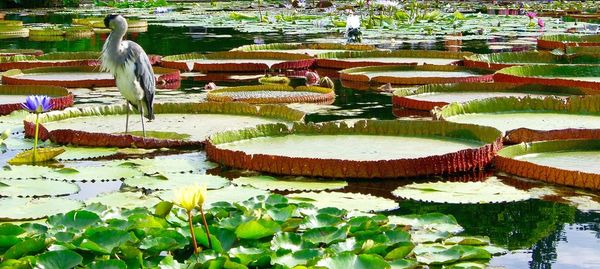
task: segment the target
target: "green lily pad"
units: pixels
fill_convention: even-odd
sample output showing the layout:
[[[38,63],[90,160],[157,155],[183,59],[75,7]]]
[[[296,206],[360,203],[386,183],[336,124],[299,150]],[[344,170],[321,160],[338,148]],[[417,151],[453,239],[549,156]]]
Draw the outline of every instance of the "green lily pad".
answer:
[[[303,239],[311,243],[315,244],[319,244],[323,243],[325,244],[329,244],[341,241],[346,239],[348,235],[349,229],[348,225],[343,227],[323,227],[311,229],[306,231],[303,235]]]
[[[301,193],[286,195],[291,199],[306,201],[311,203],[317,207],[321,208],[330,207],[335,207],[348,210],[349,211],[356,210],[365,212],[378,211],[386,211],[398,208],[398,203],[390,199],[369,195],[357,193],[327,192],[305,192]]]
[[[295,233],[287,232],[280,232],[275,235],[271,241],[271,249],[275,251],[279,249],[287,249],[293,251],[297,251],[311,247],[313,245],[307,241],[303,240],[301,236]]]
[[[137,241],[136,237],[131,233],[126,231],[113,228],[101,227],[88,228],[84,233],[84,238],[79,247],[82,249],[90,251],[108,255],[112,254],[113,250],[123,244],[130,241]]]
[[[29,197],[52,196],[60,196],[67,195],[79,192],[80,188],[76,184],[65,182],[59,182],[47,180],[42,180],[24,179],[22,180],[0,180],[0,196],[19,197]]]
[[[143,207],[150,208],[159,203],[160,201],[159,199],[153,196],[147,196],[142,193],[138,192],[114,192],[110,193],[107,193],[91,198],[86,201],[86,204],[99,203],[110,207],[131,209],[139,207]]]
[[[322,255],[321,251],[317,249],[304,249],[294,252],[290,253],[280,256],[276,256],[271,258],[271,265],[279,264],[291,268],[297,265],[307,264],[309,261],[314,259]]]
[[[83,257],[77,253],[71,250],[59,250],[53,251],[46,252],[38,256],[36,261],[37,265],[41,268],[50,269],[69,269],[81,264],[83,260]]]
[[[0,178],[7,179],[26,179],[41,178],[43,174],[44,176],[52,171],[52,169],[43,166],[22,165],[16,166],[7,166],[3,167],[0,174]]]
[[[16,155],[11,159],[7,163],[15,165],[22,164],[42,163],[53,159],[64,152],[64,150],[61,146],[56,148],[39,148],[36,150],[32,149],[21,152]]]
[[[185,140],[189,140],[191,136],[191,135],[187,134],[183,134],[174,132],[160,131],[146,131],[145,135],[147,137],[161,139]],[[132,132],[128,132],[128,134],[138,136],[142,136],[144,135],[143,131],[130,131]]]
[[[90,266],[90,269],[127,269],[127,264],[124,262],[120,260],[110,259],[112,260],[105,260],[92,262],[89,266]]]
[[[169,190],[194,184],[205,185],[207,189],[219,189],[228,185],[230,181],[228,179],[218,176],[194,174],[161,174],[157,176],[145,176],[129,178],[124,181],[126,185],[144,189],[157,190]]]
[[[249,185],[256,188],[266,190],[291,191],[315,191],[326,190],[341,189],[348,185],[346,181],[325,181],[307,180],[301,177],[296,180],[281,180],[274,177],[266,176],[255,176],[253,177],[242,177],[234,179],[232,182],[237,185]]]
[[[453,245],[457,244],[460,245],[489,245],[490,243],[490,238],[486,236],[454,236],[444,240],[444,244]]]
[[[80,208],[84,205],[81,202],[63,198],[42,198],[38,199],[24,198],[16,198],[4,198],[0,199],[0,220],[30,220],[43,218],[52,215],[66,212]]]
[[[349,252],[345,252],[335,256],[326,258],[321,260],[317,263],[317,266],[322,266],[327,268],[336,269],[368,269],[389,268],[390,266],[384,259],[377,255],[367,254],[363,254],[357,255]]]
[[[72,181],[80,181],[84,182],[88,181],[105,180],[117,180],[131,178],[138,176],[141,176],[141,172],[135,169],[124,167],[78,167],[77,169],[71,168],[65,168],[59,169],[47,174],[43,175],[44,178],[55,180]]]
[[[497,203],[518,201],[530,199],[531,197],[528,192],[504,184],[494,176],[482,182],[444,182],[422,183],[416,183],[402,186],[391,192],[396,196],[406,199],[441,203],[466,204],[489,203]]]
[[[159,173],[163,174],[166,173],[187,173],[198,172],[216,167],[216,164],[206,161],[198,161],[190,159],[174,158],[155,158],[153,159],[132,159],[125,161],[119,161],[109,164],[109,166],[130,167],[134,167],[146,174],[151,175]]]
[[[105,157],[117,154],[117,148],[112,148],[90,147],[64,147],[65,151],[55,159],[62,161],[69,160],[79,160],[94,159],[98,158]]]
[[[261,190],[249,187],[239,187],[231,185],[217,190],[208,190],[206,194],[204,208],[210,208],[212,203],[220,202],[224,202],[235,203],[244,201],[256,196],[262,195],[266,196],[270,193],[267,191]],[[165,201],[174,201],[174,195],[173,191],[158,191],[154,195]]]
[[[62,226],[68,228],[73,228],[79,230],[83,229],[96,224],[101,221],[100,217],[96,213],[84,210],[76,210],[63,214],[59,214],[53,215],[48,218],[48,223],[56,227]]]
[[[448,232],[454,234],[462,232],[464,229],[460,226],[455,218],[451,215],[447,215],[439,213],[426,213],[428,214],[416,215],[388,216],[390,224],[402,225],[406,225],[410,226],[414,230],[433,230],[443,232]]]
[[[261,219],[259,220],[252,220],[241,224],[236,228],[235,232],[238,237],[242,239],[258,239],[273,235],[281,229],[280,225],[276,223],[276,222],[272,220]]]

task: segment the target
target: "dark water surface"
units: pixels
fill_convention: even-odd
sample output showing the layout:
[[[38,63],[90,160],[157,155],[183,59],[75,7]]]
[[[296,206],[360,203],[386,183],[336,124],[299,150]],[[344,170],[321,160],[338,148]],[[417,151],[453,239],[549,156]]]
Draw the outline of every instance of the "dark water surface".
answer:
[[[438,212],[454,215],[465,229],[467,234],[478,235],[488,235],[494,244],[513,250],[511,253],[492,259],[492,265],[510,268],[600,268],[600,214],[582,212],[569,205],[555,202],[534,199],[526,201],[511,203],[476,205],[471,204],[463,205],[439,204],[408,201],[400,201],[400,208],[392,213],[404,214]],[[310,35],[249,34],[225,28],[208,29],[191,29],[187,27],[170,27],[150,25],[145,33],[129,34],[129,39],[136,41],[150,54],[168,55],[195,52],[223,51],[232,49],[242,45],[253,44],[256,38],[263,39],[265,43],[284,42],[299,42],[320,36]],[[318,113],[307,116],[307,120],[317,122],[342,119],[359,118],[394,119],[390,94],[351,90],[337,85],[337,98],[334,104],[337,108],[326,113]],[[26,38],[0,40],[0,49],[13,48],[31,48],[40,49],[46,52],[59,51],[99,51],[107,34],[103,34],[91,39],[84,39],[72,41],[42,42],[30,41]],[[356,181],[350,183],[349,190],[373,194],[392,198],[390,192],[397,186],[412,182],[408,180],[404,182],[393,181],[377,182]],[[70,21],[73,15],[62,15],[20,16],[12,14],[6,19],[19,19],[29,23],[65,23]],[[110,182],[92,186],[82,186],[82,192],[75,198],[87,198],[99,192],[120,188],[120,182]],[[485,40],[464,41],[462,50],[478,52],[489,52]],[[183,95],[190,92],[192,87],[202,87],[204,82],[185,81],[182,85]],[[424,46],[431,49],[444,49],[443,40]],[[214,38],[206,35],[204,30],[209,34],[232,36]]]

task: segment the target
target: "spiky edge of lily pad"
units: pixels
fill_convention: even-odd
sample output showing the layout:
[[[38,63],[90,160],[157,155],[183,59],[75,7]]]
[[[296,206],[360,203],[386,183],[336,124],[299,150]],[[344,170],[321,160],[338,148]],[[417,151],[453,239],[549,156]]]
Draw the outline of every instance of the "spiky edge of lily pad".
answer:
[[[347,61],[346,58],[400,58],[404,57],[409,58],[431,58],[456,59],[456,63],[459,63],[466,56],[473,55],[469,52],[454,52],[442,51],[420,50],[400,50],[396,51],[358,51],[336,52],[332,52],[320,54],[317,55],[316,65],[319,67],[335,69],[344,69],[356,67],[394,65],[398,65],[401,63],[387,63],[370,60],[360,61]],[[417,65],[417,63],[405,63],[402,65]]]
[[[29,34],[29,29],[25,28],[21,26],[0,26],[0,38],[8,38],[23,37],[27,37]]]
[[[328,43],[273,43],[269,44],[260,44],[246,45],[230,50],[233,51],[243,51],[247,52],[254,51],[282,50],[297,50],[302,49],[325,50],[339,50],[362,51],[368,51],[378,49],[374,46],[365,44],[350,44]]]
[[[161,66],[171,68],[175,68],[181,70],[190,71],[188,65],[181,61],[190,60],[199,60],[193,64],[192,70],[200,72],[252,72],[263,71],[271,69],[280,69],[284,70],[291,69],[306,69],[313,66],[315,59],[307,55],[278,52],[255,52],[233,51],[226,51],[224,52],[217,52],[209,54],[193,53],[168,56],[162,58]],[[207,60],[216,59],[259,59],[280,60],[284,61],[276,64],[270,67],[263,63],[224,63],[220,64],[216,63],[202,63],[203,59]]]
[[[134,146],[138,148],[189,148],[202,148],[204,141],[194,141],[166,139],[147,138],[125,134],[117,134],[97,133],[64,129],[60,129],[49,131],[40,123],[39,137],[43,140],[49,139],[53,142],[59,144],[70,144],[78,146],[94,146],[128,148]],[[175,103],[155,104],[154,111],[158,114],[164,113],[223,114],[245,115],[279,119],[287,121],[303,121],[305,113],[280,105],[264,105],[260,107],[245,103],[228,103],[208,102],[206,103]],[[61,111],[56,111],[39,115],[42,123],[77,117],[126,114],[125,105],[113,105],[83,108],[71,108]],[[26,137],[33,137],[35,128],[33,118],[29,117],[24,121]]]
[[[436,107],[442,107],[450,103],[447,102],[439,101],[440,102],[414,99],[411,96],[420,94],[442,92],[446,93],[461,92],[510,92],[519,93],[542,94],[552,95],[556,94],[561,95],[575,95],[598,94],[591,90],[577,88],[546,86],[547,85],[530,84],[495,83],[458,83],[454,84],[439,84],[425,85],[420,87],[415,90],[405,89],[399,89],[395,91],[392,100],[392,105],[411,109],[429,111]]]
[[[378,66],[360,67],[345,69],[340,71],[340,79],[343,81],[351,81],[363,83],[377,83],[384,84],[388,83],[395,84],[411,85],[428,84],[456,83],[461,82],[481,82],[492,81],[492,76],[491,71],[487,70],[469,68],[457,66],[433,65],[412,66],[400,65],[388,65],[386,66]],[[450,72],[455,71],[472,71],[477,73],[477,75],[466,77],[405,77],[379,76],[371,78],[369,76],[359,73],[368,72],[370,71],[446,71]]]
[[[41,85],[60,86],[70,88],[80,88],[103,87],[112,87],[116,85],[115,79],[93,79],[71,80],[64,81],[24,79],[19,76],[25,74],[43,73],[66,72],[94,72],[101,73],[98,67],[92,66],[62,66],[60,67],[45,67],[26,69],[23,70],[17,69],[10,70],[4,73],[2,77],[2,83],[10,85]],[[158,84],[172,83],[180,80],[180,74],[179,70],[157,67],[153,67],[155,74],[159,74],[157,81]]]
[[[471,101],[463,103],[453,103],[440,108],[433,108],[432,113],[434,119],[441,120],[445,120],[453,116],[474,113],[497,113],[514,111],[533,112],[550,112],[570,114],[583,114],[600,116],[600,96],[596,95],[589,96],[571,96],[566,102],[562,99],[550,96],[543,99],[526,97],[522,98],[512,97],[502,97]],[[600,138],[600,129],[565,129],[544,131],[526,128],[521,128],[513,130],[506,131],[505,142],[510,143],[533,142],[531,141],[568,139],[595,139]]]
[[[461,124],[439,121],[368,121],[357,121],[352,128],[344,123],[302,124],[295,124],[290,130],[285,124],[267,124],[248,129],[222,132],[211,136],[207,139],[206,150],[208,158],[213,161],[233,167],[279,174],[318,177],[345,178],[391,178],[441,174],[480,169],[486,166],[492,159],[498,149],[502,146],[500,132],[494,128],[467,124]],[[452,138],[477,140],[487,144],[475,149],[467,149],[443,155],[437,155],[421,158],[368,161],[358,161],[334,159],[302,158],[261,154],[248,154],[242,151],[229,150],[218,148],[220,144],[260,137],[282,136],[292,134],[347,135],[355,134],[370,135],[419,136],[440,136]]]
[[[596,77],[600,72],[600,65],[538,65],[536,66],[516,66],[503,69],[495,73],[493,77],[495,82],[524,83],[571,87],[589,88],[595,90],[600,90],[600,82],[576,80],[576,77]],[[561,77],[574,77],[572,78],[559,78]],[[556,76],[558,78],[552,78],[552,76]]]
[[[551,50],[559,48],[560,49],[564,49],[569,46],[600,46],[600,35],[575,36],[575,35],[560,34],[558,35],[546,35],[542,36],[537,39],[537,48],[542,49]]]
[[[258,85],[254,86],[247,86],[231,87],[214,90],[208,93],[207,98],[209,101],[224,102],[230,102],[241,101],[253,104],[293,103],[331,103],[335,98],[335,93],[333,89],[314,86],[300,86],[295,88],[285,85]],[[223,93],[240,92],[252,92],[255,91],[269,91],[296,92],[319,93],[319,96],[309,95],[304,96],[282,97],[250,97],[246,98],[242,97],[236,99],[226,95],[222,95]]]
[[[54,86],[37,86],[5,85],[0,85],[0,95],[30,95],[34,94],[51,96],[52,110],[60,110],[72,106],[74,102],[74,96],[69,93],[66,88]],[[22,109],[22,103],[15,103],[11,104],[0,104],[0,115],[7,115],[13,112],[13,111]]]
[[[600,64],[600,53],[575,55],[566,57],[565,56],[555,55],[546,51],[537,52],[531,51],[525,52],[507,52],[487,54],[479,54],[465,57],[464,64],[467,67],[495,70],[499,70],[508,67],[534,63],[543,64]]]
[[[494,161],[496,168],[502,171],[512,174],[524,177],[565,185],[598,190],[600,187],[600,174],[563,169],[536,164],[522,160],[516,160],[515,157],[527,154],[546,152],[553,152],[569,150],[579,150],[583,151],[590,150],[600,150],[600,140],[594,139],[590,140],[571,140],[549,141],[530,143],[523,143],[507,147],[499,151]]]

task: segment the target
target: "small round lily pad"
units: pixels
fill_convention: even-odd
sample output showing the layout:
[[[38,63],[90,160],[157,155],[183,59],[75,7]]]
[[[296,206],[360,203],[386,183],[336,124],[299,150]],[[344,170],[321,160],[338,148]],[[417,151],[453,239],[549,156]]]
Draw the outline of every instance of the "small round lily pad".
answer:
[[[323,208],[328,207],[335,207],[348,210],[349,211],[355,210],[359,211],[368,212],[389,211],[398,208],[398,204],[396,201],[389,199],[365,194],[355,193],[331,192],[305,192],[301,193],[297,193],[286,195],[293,200],[311,203],[317,207]]]

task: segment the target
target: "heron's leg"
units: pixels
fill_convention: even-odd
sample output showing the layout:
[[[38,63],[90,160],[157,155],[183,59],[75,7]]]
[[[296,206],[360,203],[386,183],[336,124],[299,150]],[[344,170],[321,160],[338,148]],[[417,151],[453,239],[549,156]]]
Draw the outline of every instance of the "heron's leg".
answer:
[[[143,109],[143,105],[141,99],[139,102],[139,108],[141,119],[142,128],[143,132],[143,137],[145,137],[146,136],[144,122]]]
[[[128,101],[126,101],[126,121],[125,132],[127,135],[128,131],[128,125],[129,119],[130,105]]]

